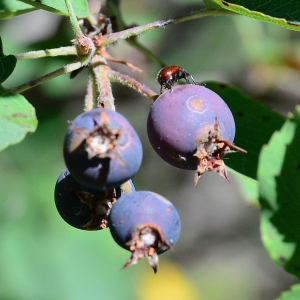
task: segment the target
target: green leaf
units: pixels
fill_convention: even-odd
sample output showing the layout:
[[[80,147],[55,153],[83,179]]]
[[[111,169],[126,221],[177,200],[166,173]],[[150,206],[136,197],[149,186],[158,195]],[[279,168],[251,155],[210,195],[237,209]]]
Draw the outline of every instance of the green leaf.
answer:
[[[18,94],[6,93],[2,91],[2,94],[0,94],[0,150],[2,150],[10,145],[12,145],[17,143],[24,139],[25,135],[29,132],[34,132],[37,126],[37,121],[35,113],[35,110],[32,106],[23,96]]]
[[[282,293],[282,295],[276,300],[299,300],[300,298],[300,284],[297,284],[292,286],[291,290]]]
[[[235,13],[243,15],[262,21],[270,23],[284,27],[288,29],[293,30],[300,31],[300,4],[298,0],[271,0],[231,0],[227,1],[221,0],[203,0],[208,9],[224,9],[229,10]]]
[[[236,125],[236,134],[234,144],[248,151],[248,154],[238,153],[228,154],[225,158],[225,164],[236,171],[246,176],[256,180],[257,178],[258,157],[263,145],[267,143],[274,131],[280,129],[285,119],[258,101],[244,94],[239,90],[230,86],[214,82],[206,82],[206,87],[217,93],[226,102],[233,114]]]
[[[236,176],[235,175],[235,180],[237,183],[241,192],[243,195],[243,197],[248,205],[257,208],[261,207],[260,206],[258,199],[258,190],[259,186],[257,181],[244,176],[240,176],[240,173],[233,172]],[[229,168],[227,168],[228,171],[231,172],[233,171]]]
[[[7,55],[9,56],[4,55],[3,50],[2,40],[0,36],[0,83],[4,82],[12,73],[16,65],[17,61],[16,57],[13,55]]]
[[[28,4],[29,4],[35,7],[35,9],[41,9],[60,15],[64,15],[68,16],[69,15],[66,7],[65,0],[38,0],[40,1],[32,0],[18,0]],[[88,16],[89,15],[88,6],[87,0],[71,0],[72,6],[74,10],[77,17],[80,18],[84,18]]]
[[[0,3],[0,19],[8,19],[18,15],[30,12],[36,10],[31,5],[25,4],[15,0],[1,0]]]
[[[220,5],[216,3],[212,0],[203,0],[204,3],[207,9],[211,10],[215,10],[222,9],[222,7]]]
[[[258,177],[259,183],[259,200],[262,208],[261,219],[261,228],[262,240],[272,259],[287,271],[299,277],[300,277],[300,193],[299,185],[300,181],[300,158],[299,154],[300,144],[300,107],[297,107],[295,115],[286,121],[280,131],[275,132],[271,138],[270,142],[262,149],[259,159]]]

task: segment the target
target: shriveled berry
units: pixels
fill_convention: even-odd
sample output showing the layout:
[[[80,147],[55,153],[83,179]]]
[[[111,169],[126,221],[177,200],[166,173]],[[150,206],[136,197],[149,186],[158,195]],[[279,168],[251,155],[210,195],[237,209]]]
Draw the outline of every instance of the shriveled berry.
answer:
[[[55,186],[54,197],[56,207],[61,217],[70,225],[76,228],[84,230],[100,230],[108,227],[108,223],[107,218],[110,212],[112,205],[116,202],[118,198],[125,194],[136,191],[135,190],[132,180],[127,181],[122,185],[118,187],[103,191],[89,188],[75,181],[67,169],[65,169],[59,176]]]
[[[101,108],[97,108],[79,115],[70,125],[65,138],[63,152],[66,165],[75,180],[86,186],[96,189],[109,189],[120,185],[135,175],[139,169],[142,161],[142,144],[136,132],[126,118],[117,112]]]
[[[195,179],[195,186],[201,175],[206,171],[213,170],[228,180],[227,173],[223,159],[224,155],[228,153],[237,151],[246,152],[246,151],[232,144],[235,134],[235,124],[233,116],[226,103],[217,94],[203,86],[190,84],[173,87],[172,91],[161,94],[154,103],[149,113],[147,127],[149,140],[155,151],[166,161],[177,168],[196,170]]]
[[[180,234],[181,226],[180,218],[176,209],[172,203],[160,195],[149,191],[140,191],[122,196],[114,205],[109,216],[110,231],[117,244],[127,250],[132,252],[131,257],[123,268],[127,267],[138,262],[142,258],[147,257],[149,263],[156,273],[158,266],[158,255],[172,248],[178,239]]]

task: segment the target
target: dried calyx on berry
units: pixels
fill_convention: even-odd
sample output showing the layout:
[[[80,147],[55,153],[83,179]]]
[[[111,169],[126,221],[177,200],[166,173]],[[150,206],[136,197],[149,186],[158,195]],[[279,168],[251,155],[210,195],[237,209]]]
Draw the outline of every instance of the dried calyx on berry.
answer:
[[[202,131],[201,135],[197,137],[194,156],[198,159],[197,168],[194,179],[195,187],[197,186],[198,181],[203,173],[206,171],[214,171],[229,182],[226,167],[223,159],[225,154],[237,152],[247,153],[247,151],[237,146],[225,139],[223,139],[221,129],[217,117],[213,126],[207,126],[207,128]]]
[[[103,158],[109,158],[114,159],[123,165],[126,165],[121,152],[118,148],[118,139],[122,133],[122,129],[110,127],[110,122],[106,113],[103,109],[101,112],[101,124],[96,123],[92,130],[87,129],[83,127],[78,127],[72,124],[69,129],[76,132],[84,137],[84,141],[81,145],[87,153],[87,156],[89,160],[93,159],[94,157]]]
[[[67,169],[66,169],[59,176],[55,186],[54,197],[56,207],[60,215],[66,223],[76,228],[84,230],[100,230],[108,227],[108,216],[113,204],[123,195],[135,191],[133,183],[131,180],[126,182],[118,187],[107,190],[98,190],[87,187],[75,181]]]
[[[64,156],[65,162],[71,174],[75,180],[88,187],[101,190],[117,187],[134,176],[139,169],[142,161],[142,144],[136,132],[127,119],[120,114],[114,111],[102,108],[97,108],[79,115],[70,125],[65,138],[64,147]]]
[[[157,256],[172,248],[178,239],[180,234],[181,224],[177,210],[172,203],[160,195],[147,191],[140,191],[122,196],[114,205],[109,216],[110,231],[114,239],[118,245],[131,252],[131,257],[123,267],[123,269],[137,263],[141,258],[147,258],[150,265],[156,274],[158,267],[159,260]]]
[[[235,124],[233,116],[229,108],[220,96],[203,86],[192,84],[186,84],[179,86],[173,87],[172,91],[161,94],[154,103],[149,113],[147,126],[148,136],[150,142],[153,148],[165,161],[174,166],[183,169],[196,170],[194,181],[196,186],[201,175],[206,171],[215,171],[228,181],[228,177],[223,159],[226,154],[234,152],[240,152],[247,153],[243,149],[234,145],[233,142],[235,135]]]
[[[153,269],[156,274],[159,262],[158,253],[161,253],[173,248],[170,244],[166,239],[162,231],[159,227],[154,224],[146,223],[147,224],[137,225],[132,233],[131,238],[126,244],[131,252],[132,252],[131,257],[123,267],[122,269],[126,268],[132,265],[137,263],[141,258],[147,258],[149,264]]]

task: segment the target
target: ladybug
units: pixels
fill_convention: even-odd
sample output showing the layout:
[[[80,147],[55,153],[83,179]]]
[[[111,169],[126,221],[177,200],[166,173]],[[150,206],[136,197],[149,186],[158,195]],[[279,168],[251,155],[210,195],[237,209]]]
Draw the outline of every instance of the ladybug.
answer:
[[[166,91],[167,90],[172,90],[172,86],[180,79],[185,79],[187,84],[191,83],[196,84],[192,76],[179,66],[167,66],[169,67],[165,67],[158,72],[157,76],[157,80],[161,87],[160,93],[162,93]],[[191,77],[192,81],[189,80],[189,76]]]

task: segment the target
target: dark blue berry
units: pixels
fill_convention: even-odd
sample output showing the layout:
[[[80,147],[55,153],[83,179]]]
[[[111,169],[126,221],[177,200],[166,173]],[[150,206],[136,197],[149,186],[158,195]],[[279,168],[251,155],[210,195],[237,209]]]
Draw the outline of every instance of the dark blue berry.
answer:
[[[203,86],[190,84],[173,87],[172,91],[167,91],[159,96],[152,106],[149,114],[147,127],[149,140],[156,152],[167,162],[176,167],[184,169],[197,170],[195,177],[195,184],[197,184],[199,177],[207,170],[214,170],[223,177],[228,180],[227,174],[223,158],[226,153],[238,151],[246,152],[246,151],[232,144],[235,134],[235,124],[233,116],[226,103],[217,94]]]
[[[175,244],[179,237],[181,228],[181,222],[177,211],[172,203],[160,195],[149,191],[140,191],[122,196],[113,206],[109,216],[110,231],[116,243],[125,249],[132,252],[130,260],[125,264],[123,268],[127,267],[138,262],[140,258],[147,257],[150,265],[156,273],[158,265],[158,255],[171,248]]]
[[[70,225],[76,228],[84,230],[99,230],[108,227],[108,223],[107,218],[113,205],[121,195],[135,191],[133,183],[131,180],[126,182],[119,187],[103,191],[86,187],[74,180],[66,168],[59,176],[55,186],[54,196],[56,207],[61,217]]]
[[[120,185],[135,175],[139,169],[142,161],[142,144],[136,132],[126,118],[117,112],[106,109],[97,108],[79,115],[70,125],[65,138],[63,151],[66,165],[75,180],[86,186],[96,189],[109,189]]]

